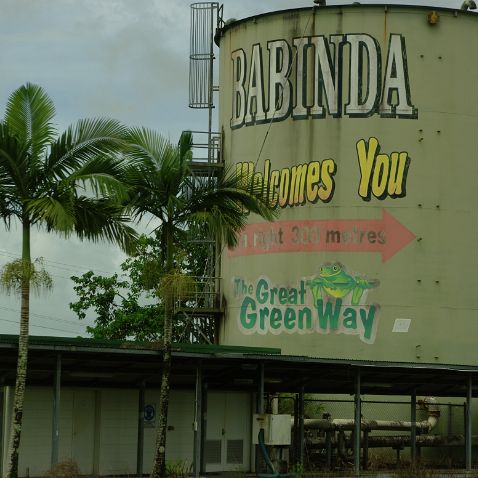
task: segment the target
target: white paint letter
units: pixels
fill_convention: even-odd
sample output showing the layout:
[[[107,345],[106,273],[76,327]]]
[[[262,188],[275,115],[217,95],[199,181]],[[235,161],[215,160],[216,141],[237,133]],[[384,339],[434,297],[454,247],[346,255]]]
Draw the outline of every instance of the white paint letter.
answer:
[[[400,34],[390,34],[386,71],[384,79],[384,85],[380,110],[381,115],[385,117],[406,117],[417,118],[417,111],[412,104],[411,99],[407,63],[405,40]],[[396,91],[396,95],[392,94]]]
[[[309,38],[307,37],[293,38],[293,44],[296,49],[297,64],[296,65],[296,86],[295,105],[292,114],[294,118],[303,119],[308,117],[308,109],[306,105],[307,85],[308,81],[307,74],[307,65],[305,60],[305,56],[309,42]]]
[[[292,86],[288,77],[291,63],[291,53],[289,45],[285,40],[268,41],[269,59],[269,103],[268,107],[267,118],[276,121],[284,120],[290,113],[291,107]]]
[[[247,125],[255,123],[259,123],[265,121],[264,100],[263,73],[262,62],[262,52],[259,44],[253,45],[249,82],[247,106],[246,111],[245,122]]]
[[[341,99],[340,95],[341,71],[341,57],[340,44],[344,38],[340,35],[331,35],[330,40],[334,45],[334,59],[333,63],[328,43],[324,36],[312,37],[311,42],[314,46],[315,50],[314,79],[314,103],[311,109],[311,114],[316,117],[325,117],[325,111],[324,104],[326,102],[329,114],[339,118],[341,111]]]
[[[369,116],[375,112],[378,107],[380,99],[380,84],[381,72],[380,47],[377,41],[371,36],[364,34],[350,34],[346,36],[346,40],[350,45],[349,97],[349,101],[345,108],[345,112],[348,116],[355,117],[364,117]],[[366,78],[362,78],[365,53],[367,56],[367,61],[368,69],[366,74]]]
[[[246,93],[244,87],[246,68],[246,61],[245,52],[241,49],[231,52],[231,57],[233,65],[233,80],[232,103],[232,116],[230,124],[231,128],[237,128],[243,125],[246,105]]]

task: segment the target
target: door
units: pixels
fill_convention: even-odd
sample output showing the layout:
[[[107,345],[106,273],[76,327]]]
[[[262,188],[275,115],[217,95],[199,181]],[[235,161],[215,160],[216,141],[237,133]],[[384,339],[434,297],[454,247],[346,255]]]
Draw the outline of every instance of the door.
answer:
[[[238,471],[248,471],[250,464],[250,432],[251,416],[250,397],[249,393],[223,392],[210,392],[208,396],[207,413],[207,428],[204,454],[204,458],[207,472]]]
[[[72,435],[72,458],[78,465],[82,475],[93,475],[93,469],[94,444],[95,422],[95,394],[94,390],[75,390],[73,396],[73,412]]]

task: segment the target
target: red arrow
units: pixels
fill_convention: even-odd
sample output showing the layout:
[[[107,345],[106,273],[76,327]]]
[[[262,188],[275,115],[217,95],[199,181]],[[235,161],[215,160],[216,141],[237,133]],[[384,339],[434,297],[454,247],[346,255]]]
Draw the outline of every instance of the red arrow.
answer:
[[[240,235],[238,246],[228,251],[230,257],[271,253],[298,252],[328,251],[335,252],[380,252],[382,256],[382,262],[389,260],[392,256],[411,242],[416,236],[393,217],[390,213],[383,209],[381,219],[377,220],[344,219],[326,220],[279,221],[271,223],[260,223],[247,225]]]

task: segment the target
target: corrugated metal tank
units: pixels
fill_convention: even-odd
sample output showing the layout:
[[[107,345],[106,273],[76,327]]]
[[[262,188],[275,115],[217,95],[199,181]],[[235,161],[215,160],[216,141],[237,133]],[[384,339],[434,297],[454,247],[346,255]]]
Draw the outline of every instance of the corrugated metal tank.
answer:
[[[355,5],[345,7],[305,8],[257,16],[227,25],[220,38],[220,124],[223,134],[223,151],[226,165],[249,172],[280,209],[280,217],[272,224],[252,215],[236,249],[222,254],[222,276],[227,308],[220,335],[221,344],[281,347],[283,354],[411,362],[475,364],[478,321],[477,269],[478,215],[475,210],[478,169],[475,153],[478,128],[478,63],[473,59],[478,17],[468,13],[419,7]]]

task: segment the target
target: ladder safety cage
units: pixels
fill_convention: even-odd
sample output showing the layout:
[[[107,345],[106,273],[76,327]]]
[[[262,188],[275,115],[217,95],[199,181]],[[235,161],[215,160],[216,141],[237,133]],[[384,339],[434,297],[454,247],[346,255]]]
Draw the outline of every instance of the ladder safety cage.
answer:
[[[215,30],[222,20],[222,7],[216,2],[200,2],[191,4],[190,48],[189,89],[189,107],[194,108],[213,108],[213,92],[215,89],[213,83],[214,39]]]

